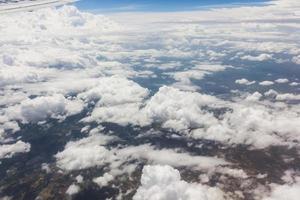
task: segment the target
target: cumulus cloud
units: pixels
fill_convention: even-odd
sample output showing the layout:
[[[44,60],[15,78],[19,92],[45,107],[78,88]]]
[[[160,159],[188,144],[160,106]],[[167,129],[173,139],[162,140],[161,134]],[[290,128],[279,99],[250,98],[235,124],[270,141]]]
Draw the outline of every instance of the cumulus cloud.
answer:
[[[123,125],[132,124],[136,124],[143,125],[148,124],[148,119],[139,112],[141,107],[144,100],[149,94],[149,90],[140,86],[136,83],[127,79],[119,77],[107,77],[99,80],[97,86],[94,87],[82,93],[78,94],[79,98],[87,102],[95,101],[97,103],[95,107],[90,116],[83,120],[86,122],[92,121],[103,122],[110,122],[117,123]]]
[[[272,90],[270,90],[264,93],[266,94],[264,95],[274,98],[279,101],[285,101],[300,100],[300,95],[296,94],[288,93],[278,93],[277,91],[270,89]]]
[[[70,185],[66,191],[66,195],[67,194],[71,196],[76,194],[80,191],[80,187],[77,185],[74,184]]]
[[[270,86],[274,84],[274,82],[272,81],[263,81],[259,83],[259,85],[266,86]]]
[[[146,159],[149,163],[169,165],[176,167],[181,167],[186,166],[197,169],[202,170],[212,169],[217,166],[222,165],[230,165],[230,163],[220,158],[214,157],[190,155],[189,153],[180,152],[176,152],[176,150],[168,149],[156,149],[152,146],[148,145],[141,145],[139,146],[131,146],[118,150],[117,154],[121,157],[125,157],[133,159]]]
[[[279,78],[281,79],[276,79],[275,82],[278,83],[287,83],[290,81],[288,79],[284,78]]]
[[[192,80],[198,80],[203,79],[206,75],[211,74],[215,72],[222,71],[228,68],[232,67],[233,66],[215,64],[201,63],[195,63],[195,65],[193,68],[184,70],[185,71],[180,71],[165,73],[172,76],[177,82],[175,82],[172,86],[183,90],[194,91],[195,91],[200,88],[192,83]]]
[[[249,56],[251,55],[243,56],[241,58],[242,60],[257,61],[264,61],[272,59],[272,55],[268,54],[261,54],[257,56]]]
[[[79,175],[75,177],[75,178],[78,184],[79,183],[83,183],[84,179],[82,175]]]
[[[283,76],[275,70],[270,74],[269,81],[263,81],[258,84],[272,89],[274,83],[290,83],[289,92],[268,92],[256,91],[237,92],[232,96],[226,92],[228,84],[227,73],[233,73],[234,77],[250,77],[252,68],[247,68],[249,61],[255,61],[262,65],[266,62],[276,62],[275,67],[298,62],[300,50],[299,37],[296,33],[299,28],[297,15],[300,5],[295,1],[285,0],[268,3],[263,6],[247,6],[188,12],[166,13],[131,13],[111,15],[118,23],[104,16],[86,13],[72,6],[66,6],[56,9],[43,9],[32,12],[16,13],[0,16],[0,143],[0,157],[8,158],[19,152],[26,152],[30,150],[30,143],[20,142],[9,144],[18,134],[14,135],[24,124],[41,122],[53,118],[61,121],[84,110],[88,114],[79,121],[86,127],[81,130],[87,138],[67,142],[64,148],[54,156],[58,168],[66,172],[101,167],[105,172],[91,179],[100,186],[110,186],[119,175],[138,171],[137,166],[148,165],[170,165],[168,166],[146,166],[142,175],[142,184],[135,195],[135,199],[180,199],[222,199],[224,194],[219,189],[196,183],[189,183],[181,179],[179,172],[172,167],[204,172],[206,176],[201,178],[205,183],[216,174],[248,183],[252,174],[219,157],[201,156],[196,152],[189,152],[183,148],[175,148],[143,143],[135,144],[112,136],[115,132],[101,133],[102,127],[93,128],[94,124],[106,126],[104,122],[109,122],[124,126],[129,125],[138,125],[142,134],[145,127],[154,124],[153,129],[161,134],[170,134],[167,129],[188,140],[201,139],[216,141],[230,148],[237,144],[249,145],[249,148],[265,148],[278,145],[299,146],[300,135],[299,118],[299,96],[297,92],[298,81],[295,77],[275,79]],[[298,181],[293,181],[284,185],[270,184],[271,193],[268,198],[281,198],[280,193],[287,192],[296,194]],[[83,182],[83,176],[72,177],[77,182],[68,188],[67,194],[72,195],[81,190],[77,184]],[[235,84],[254,85],[256,81],[243,78],[235,80]],[[43,164],[42,169],[49,172],[50,165]],[[264,66],[257,72],[265,73]],[[17,123],[24,123],[20,128]],[[257,178],[265,177],[260,174]]]
[[[156,148],[148,144],[144,144],[136,146],[121,146],[113,148],[106,147],[112,141],[119,140],[118,138],[104,135],[100,132],[95,133],[91,133],[88,137],[75,141],[68,142],[63,151],[59,152],[55,155],[56,161],[56,165],[60,168],[68,172],[70,171],[86,169],[99,166],[109,166],[109,171],[108,173],[94,179],[94,182],[101,186],[107,185],[113,178],[115,176],[125,173],[131,173],[139,163],[143,163],[145,161],[150,164],[161,164],[170,165],[176,167],[188,167],[192,169],[204,170],[206,171],[211,170],[218,166],[226,166],[232,164],[221,158],[205,156],[192,155],[186,152],[172,149],[164,149]],[[127,164],[131,162],[131,166]]]
[[[272,103],[263,104],[259,102],[263,95],[257,92],[247,96],[245,99],[238,99],[237,102],[230,102],[221,100],[209,95],[192,92],[181,91],[177,89],[169,87],[162,87],[147,103],[144,109],[146,113],[153,121],[162,123],[163,127],[176,130],[189,137],[211,139],[231,144],[238,143],[248,144],[262,148],[272,144],[286,144],[286,139],[292,143],[293,139],[298,138],[299,136],[297,119],[298,115],[296,110],[279,107],[269,107]],[[225,111],[222,115],[216,116],[213,110],[218,111]],[[282,141],[281,137],[285,138]]]
[[[220,200],[224,199],[224,193],[219,189],[215,187],[211,187],[195,183],[189,183],[185,181],[181,180],[181,177],[179,171],[169,166],[153,165],[155,166],[145,166],[143,170],[141,180],[141,184],[133,198],[135,200],[155,200],[153,199],[162,200],[180,199],[187,200],[199,199],[208,200]]]
[[[96,85],[90,89],[78,94],[78,97],[88,102],[93,101],[98,102],[99,106],[119,105],[121,104],[134,103],[142,101],[149,93],[148,89],[142,87],[136,83],[123,77],[113,76],[111,77],[106,77],[96,80]]]
[[[67,143],[64,150],[56,154],[55,157],[56,158],[58,167],[68,171],[75,170],[84,169],[105,164],[107,162],[106,158],[112,154],[103,146],[108,142],[113,139],[113,137],[100,135],[92,135],[92,136],[76,141]]]
[[[6,115],[11,119],[20,120],[24,123],[43,121],[49,117],[58,119],[73,115],[78,113],[82,111],[83,107],[83,103],[77,100],[69,100],[62,95],[58,94],[51,96],[39,97],[32,99],[27,99],[16,105],[8,108],[6,111]]]
[[[285,174],[284,178],[283,176],[282,178],[285,183],[281,185],[277,184],[272,184],[270,185],[271,189],[271,193],[265,197],[263,197],[263,200],[283,200],[281,199],[295,200],[299,198],[300,192],[300,177],[295,174],[291,173],[291,171],[286,171]]]
[[[292,58],[292,60],[295,64],[299,64],[300,66],[300,56],[296,56]]]
[[[243,85],[251,85],[257,82],[255,81],[250,81],[244,78],[243,79],[239,79],[235,81],[235,83]]]
[[[10,158],[14,156],[15,154],[20,153],[25,153],[30,151],[31,145],[29,143],[21,142],[23,141],[19,141],[13,144],[8,144],[0,145],[0,159],[6,158]]]
[[[216,123],[216,120],[211,113],[205,111],[200,107],[207,105],[215,106],[218,104],[219,100],[213,96],[190,92],[184,92],[172,87],[167,87],[165,86],[160,88],[158,92],[151,98],[147,104],[144,109],[147,115],[155,122],[162,123],[163,127],[168,128],[172,128],[179,131],[197,127],[202,126],[207,122],[212,123]]]
[[[288,85],[292,86],[296,86],[300,85],[300,83],[294,82],[293,82]]]
[[[93,179],[93,183],[94,182],[100,186],[100,187],[107,186],[109,182],[113,180],[114,178],[111,174],[107,173],[106,172],[103,176],[99,177]]]

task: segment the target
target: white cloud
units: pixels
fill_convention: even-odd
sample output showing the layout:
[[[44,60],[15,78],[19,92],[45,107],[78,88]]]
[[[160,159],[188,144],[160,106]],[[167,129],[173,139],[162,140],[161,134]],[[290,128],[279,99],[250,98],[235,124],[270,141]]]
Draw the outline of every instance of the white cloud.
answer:
[[[288,93],[279,93],[274,90],[272,90],[272,89],[268,91],[264,94],[267,96],[272,97],[279,101],[287,101],[296,100],[300,100],[300,95],[296,94]]]
[[[285,171],[286,175],[283,177],[282,178],[285,183],[281,185],[277,184],[270,184],[271,189],[271,193],[265,197],[261,199],[265,200],[280,200],[284,199],[291,200],[296,200],[299,198],[300,192],[300,177],[294,174],[290,174],[289,171]]]
[[[64,150],[56,154],[55,157],[57,161],[57,166],[62,169],[70,171],[75,170],[85,169],[97,166],[100,166],[108,162],[107,161],[106,158],[112,154],[103,146],[108,142],[113,139],[113,137],[96,134],[78,141],[72,141],[67,143]]]
[[[111,174],[107,173],[106,172],[103,176],[99,177],[93,179],[93,183],[94,182],[100,186],[101,187],[106,186],[110,183],[109,182],[113,180],[114,178]]]
[[[281,78],[274,81],[277,83],[288,83],[289,81],[289,80],[285,78]]]
[[[49,164],[45,163],[42,163],[41,168],[43,170],[47,173],[50,173],[51,172],[51,168],[50,168]]]
[[[269,86],[274,84],[274,82],[272,81],[263,81],[258,84],[264,86]]]
[[[118,150],[117,154],[121,157],[126,157],[134,159],[146,159],[150,163],[158,164],[169,165],[176,167],[181,167],[186,166],[201,170],[205,170],[212,169],[217,166],[222,165],[230,165],[230,163],[220,158],[214,157],[190,155],[189,153],[180,152],[176,152],[176,150],[168,149],[156,149],[149,145],[140,145],[138,146],[131,146]]]
[[[290,94],[291,93],[288,93],[284,94],[279,94],[276,96],[276,100],[300,100],[300,95]]]
[[[67,194],[71,196],[76,194],[80,191],[80,187],[77,185],[74,184],[70,185],[66,191],[66,195]]]
[[[82,175],[79,175],[75,177],[75,178],[78,184],[79,183],[83,183],[84,179]]]
[[[134,124],[142,125],[149,124],[148,119],[140,112],[140,108],[144,100],[149,94],[149,90],[144,88],[140,86],[136,83],[120,77],[109,77],[105,78],[101,78],[98,82],[97,86],[90,89],[82,93],[78,94],[79,98],[87,102],[95,101],[97,103],[95,107],[90,116],[82,121],[88,122],[92,121],[103,122],[111,122],[121,124],[121,125]]]
[[[94,179],[99,185],[110,185],[112,178],[125,173],[131,174],[141,164],[160,164],[204,172],[207,176],[216,174],[240,180],[252,178],[248,171],[238,168],[221,158],[215,157],[200,156],[181,149],[158,147],[147,144],[131,146],[122,141],[122,145],[110,147],[109,143],[114,137],[100,135],[102,128],[92,129],[91,123],[113,122],[122,125],[132,124],[142,126],[154,124],[157,129],[163,128],[170,129],[182,137],[190,139],[206,139],[220,142],[225,145],[246,144],[253,148],[265,148],[278,145],[299,146],[300,135],[299,118],[299,105],[287,101],[299,101],[299,96],[296,92],[284,93],[273,92],[262,94],[258,92],[238,94],[225,100],[224,96],[218,97],[211,95],[209,87],[201,93],[190,91],[201,91],[199,85],[195,84],[193,79],[213,78],[211,83],[219,87],[226,87],[218,78],[223,79],[223,73],[213,74],[225,70],[244,71],[247,66],[237,64],[238,58],[261,62],[272,60],[280,64],[287,62],[298,63],[300,50],[298,31],[298,18],[299,2],[284,0],[261,6],[245,6],[233,8],[220,8],[204,11],[164,13],[129,13],[111,16],[121,22],[118,24],[104,16],[84,13],[72,6],[66,6],[56,9],[44,9],[32,12],[15,13],[1,16],[0,21],[0,143],[6,143],[16,136],[10,133],[20,130],[18,123],[35,123],[53,118],[63,120],[67,117],[79,113],[85,108],[88,113],[81,122],[86,123],[83,132],[91,131],[87,137],[76,141],[69,141],[63,150],[55,155],[57,167],[67,172],[105,166],[103,175]],[[169,168],[157,178],[163,181],[149,186],[142,185],[138,194],[150,194],[164,195],[168,192],[180,196],[185,194],[184,199],[193,199],[193,194],[206,199],[211,199],[209,190],[215,195],[222,194],[218,189],[181,180],[173,168]],[[29,152],[30,144],[18,142],[9,146],[1,145],[2,156],[11,157],[17,152]],[[277,198],[278,191],[288,191],[287,187],[293,188],[288,194],[292,194],[298,182],[292,182],[284,185],[271,185],[270,198]],[[72,194],[79,191],[77,184],[84,180],[78,177],[68,193]],[[272,81],[264,81],[259,84],[271,86],[274,82],[283,84],[285,78]],[[239,79],[236,84],[253,85],[255,80]],[[238,70],[221,64],[229,61],[239,66]],[[152,180],[156,173],[156,169],[142,176]],[[171,174],[169,186],[164,181],[167,174]],[[48,165],[42,165],[44,170],[49,171]],[[297,86],[298,82],[292,82],[290,86]],[[166,86],[175,80],[173,87]],[[150,196],[138,196],[145,199]]]
[[[8,144],[0,145],[0,159],[6,158],[10,158],[14,156],[15,154],[20,153],[25,153],[30,151],[31,145],[29,143],[21,142],[23,141],[19,141],[13,144]]]
[[[155,122],[162,123],[163,127],[175,130],[188,137],[201,138],[220,141],[229,144],[239,143],[252,145],[258,148],[263,148],[269,145],[284,144],[288,141],[292,146],[294,139],[299,137],[298,124],[298,116],[296,107],[290,108],[281,105],[277,108],[269,102],[264,103],[259,101],[263,95],[257,92],[247,96],[245,99],[238,99],[234,102],[224,101],[209,95],[204,95],[199,93],[182,91],[169,87],[162,87],[147,103],[144,109],[148,117]],[[225,112],[217,117],[212,110],[222,110],[223,108]]]
[[[71,100],[67,99],[62,95],[58,94],[51,96],[39,97],[32,99],[27,99],[18,104],[14,106],[10,107],[5,111],[7,116],[11,119],[20,120],[24,123],[33,122],[33,123],[47,119],[48,117],[52,118],[61,119],[72,115],[77,114],[82,111],[83,107],[83,102],[76,100]]]
[[[300,85],[300,83],[294,82],[293,82],[288,85],[292,86],[296,86]]]
[[[223,65],[212,64],[202,63],[195,63],[194,67],[190,69],[186,69],[183,71],[169,72],[164,74],[172,75],[171,76],[178,82],[176,82],[171,86],[178,88],[182,90],[193,91],[199,90],[200,88],[192,83],[192,80],[199,80],[203,79],[206,75],[211,74],[215,72],[222,71],[228,68],[232,67],[233,66]]]
[[[256,92],[252,94],[247,96],[245,100],[248,101],[255,101],[253,102],[258,101],[261,99],[262,95],[261,93],[257,92]]]
[[[216,170],[213,171],[216,172],[220,173],[224,175],[231,176],[231,177],[245,179],[249,177],[242,169],[234,169],[227,167],[217,167]]]
[[[257,61],[264,61],[272,59],[273,56],[269,54],[261,54],[257,56],[249,56],[251,55],[243,56],[241,58],[242,60]]]
[[[292,62],[296,63],[294,64],[299,64],[300,66],[300,55],[299,55],[297,56],[296,56],[292,58]]]
[[[160,88],[158,92],[151,98],[147,104],[144,109],[147,116],[155,122],[163,123],[163,127],[168,128],[173,128],[174,130],[183,131],[190,128],[195,128],[201,126],[205,126],[205,123],[209,123],[212,124],[216,123],[216,120],[211,113],[209,113],[201,109],[201,106],[209,105],[213,107],[218,104],[219,100],[213,96],[190,92],[184,92],[179,90],[175,88],[165,86]]]
[[[219,189],[215,187],[211,187],[195,183],[189,183],[182,180],[179,171],[169,166],[164,166],[157,165],[153,166],[146,166],[144,167],[141,179],[141,184],[133,198],[135,200],[172,200],[176,199],[189,200],[199,199],[204,200],[220,200],[224,199],[224,193]]]
[[[99,106],[105,106],[126,104],[140,102],[146,97],[148,96],[149,91],[136,83],[123,77],[113,76],[111,77],[106,77],[96,80],[96,85],[90,89],[78,94],[78,97],[88,102],[93,101],[98,101]]]
[[[251,85],[257,82],[255,81],[250,81],[244,78],[240,79],[239,79],[235,81],[235,83],[243,85]]]
[[[87,137],[77,141],[67,143],[64,150],[55,155],[57,167],[67,171],[80,170],[98,166],[109,165],[111,172],[103,177],[99,177],[93,181],[102,184],[106,179],[108,183],[111,177],[123,173],[131,173],[131,168],[125,164],[134,161],[142,162],[145,159],[147,163],[164,164],[175,166],[185,166],[201,170],[205,170],[212,169],[217,166],[226,165],[230,165],[230,163],[220,158],[215,157],[197,156],[190,155],[189,153],[179,152],[172,149],[157,149],[154,147],[147,144],[136,146],[129,146],[109,149],[104,146],[110,141],[114,139],[114,137],[101,135],[97,134],[93,134]],[[124,163],[125,165],[123,169],[120,168]]]

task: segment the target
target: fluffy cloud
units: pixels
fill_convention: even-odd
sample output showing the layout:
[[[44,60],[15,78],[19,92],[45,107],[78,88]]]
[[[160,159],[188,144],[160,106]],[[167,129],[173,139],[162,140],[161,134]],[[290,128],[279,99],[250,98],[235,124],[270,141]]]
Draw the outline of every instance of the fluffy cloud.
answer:
[[[259,83],[259,85],[266,86],[270,86],[274,84],[274,82],[272,81],[263,81]]]
[[[277,92],[276,91],[271,89],[272,90],[267,91],[265,94],[265,95],[270,97],[273,98],[274,98],[279,101],[287,101],[300,100],[300,95],[288,93],[281,94]]]
[[[112,137],[100,135],[93,135],[78,141],[70,142],[66,145],[64,150],[56,154],[55,156],[57,160],[57,166],[65,170],[75,170],[84,169],[100,165],[107,163],[107,157],[111,156],[111,153],[103,146],[108,142],[114,138]]]
[[[173,72],[165,73],[170,75],[178,82],[175,82],[172,86],[183,90],[194,91],[195,91],[200,88],[198,87],[192,83],[192,80],[198,80],[203,79],[206,75],[211,74],[215,72],[222,71],[228,68],[232,67],[233,66],[212,64],[202,63],[195,63],[195,67],[188,69],[184,71]]]
[[[10,158],[16,154],[18,153],[22,153],[29,152],[31,147],[32,146],[28,143],[25,143],[21,141],[19,141],[13,144],[8,144],[0,145],[0,159],[6,158]]]
[[[144,109],[148,117],[152,119],[155,122],[162,123],[162,126],[166,128],[172,128],[179,131],[185,130],[191,128],[195,128],[201,126],[205,126],[205,123],[213,124],[217,122],[212,113],[207,112],[200,107],[209,105],[213,107],[217,105],[219,101],[218,99],[212,96],[198,93],[184,92],[174,88],[165,86],[160,88],[158,92],[151,98],[147,104]]]
[[[206,200],[220,200],[224,199],[224,193],[219,189],[215,187],[211,187],[195,183],[189,183],[182,180],[179,171],[169,166],[153,165],[155,166],[146,166],[144,167],[141,179],[141,184],[133,198],[135,200],[170,200],[174,199],[191,200],[197,199]]]
[[[287,83],[290,81],[288,79],[284,78],[279,78],[281,79],[276,79],[275,82],[278,83]]]
[[[148,163],[172,165],[170,166],[181,167],[185,166],[196,169],[203,170],[213,169],[218,166],[227,165],[231,164],[220,158],[203,156],[193,156],[188,153],[182,152],[178,152],[172,149],[157,149],[153,146],[147,144],[135,146],[128,146],[116,148],[111,148],[105,147],[109,142],[118,138],[103,135],[100,133],[96,133],[77,141],[68,142],[63,151],[59,152],[55,155],[57,167],[67,171],[79,170],[99,166],[109,165],[111,172],[95,179],[94,182],[100,185],[110,181],[112,176],[118,175],[120,173],[130,172],[130,166],[127,166],[126,163],[133,163],[133,161],[142,162],[144,159]],[[120,171],[124,163],[125,165],[123,171]]]
[[[117,123],[122,125],[126,125],[131,123],[135,124],[144,125],[149,123],[145,116],[140,113],[140,108],[144,100],[148,96],[149,92],[148,89],[143,88],[136,83],[127,79],[120,77],[108,77],[106,78],[101,78],[98,82],[96,86],[82,93],[78,94],[79,98],[87,102],[95,101],[97,103],[95,107],[90,116],[83,120],[86,122],[92,121],[103,122],[110,122]]]
[[[103,176],[99,177],[93,179],[93,183],[94,182],[100,186],[100,187],[107,186],[109,182],[113,180],[114,178],[111,174],[107,173],[106,172]]]
[[[299,37],[296,33],[299,28],[298,19],[300,4],[294,0],[271,1],[263,6],[247,6],[177,13],[131,13],[111,15],[119,24],[103,16],[82,12],[72,6],[66,6],[56,9],[43,9],[32,12],[16,13],[0,16],[0,136],[2,157],[7,158],[18,152],[28,152],[31,145],[20,141],[14,144],[7,144],[20,135],[11,133],[21,130],[17,123],[37,123],[52,118],[62,120],[69,116],[79,114],[84,108],[87,113],[80,122],[86,127],[82,132],[87,133],[92,124],[111,122],[124,126],[128,125],[151,126],[160,134],[171,134],[162,129],[169,129],[195,143],[195,139],[205,139],[220,142],[229,148],[236,144],[246,144],[253,148],[265,148],[278,145],[298,147],[300,138],[299,111],[297,87],[290,87],[286,85],[272,85],[275,83],[286,83],[286,79],[275,79],[282,76],[281,70],[289,70],[287,63],[298,63],[300,50]],[[57,167],[66,172],[77,170],[87,170],[94,167],[104,167],[104,174],[91,179],[100,186],[108,186],[119,175],[138,171],[136,167],[146,164],[169,165],[173,167],[155,166],[146,166],[142,176],[142,184],[135,196],[136,199],[160,198],[164,199],[180,197],[184,199],[214,199],[222,199],[223,194],[219,189],[181,180],[179,172],[171,167],[206,173],[209,178],[217,174],[237,180],[243,180],[247,185],[253,178],[248,171],[238,168],[221,158],[199,155],[195,152],[188,152],[183,148],[175,148],[145,144],[136,144],[110,136],[101,135],[101,128],[91,130],[87,137],[76,141],[68,141],[64,149],[55,155]],[[240,77],[265,73],[264,61],[276,62],[271,70],[268,79],[274,81],[263,81],[259,85],[266,85],[271,89],[276,86],[287,86],[290,91],[260,93],[264,88],[259,87],[259,92],[249,91],[237,92],[232,95],[226,92],[232,84],[231,77]],[[288,191],[290,195],[296,193],[298,182],[294,181],[285,185],[271,184],[271,193],[268,198],[281,198],[280,193]],[[261,68],[253,74],[252,68],[247,68],[250,61],[258,61]],[[72,184],[67,191],[71,195],[77,193],[80,189],[76,184]],[[253,85],[255,81],[244,79],[237,79],[236,84]],[[291,75],[291,86],[298,86],[297,79]],[[43,170],[49,171],[48,165],[42,165]],[[277,70],[278,65],[287,67]],[[83,181],[78,176],[77,183]]]
[[[300,56],[296,56],[292,58],[292,61],[297,64],[300,64]]]
[[[80,187],[77,185],[74,184],[70,185],[66,191],[66,195],[67,194],[71,196],[76,194],[80,191]]]
[[[257,82],[255,81],[250,81],[244,78],[243,79],[239,79],[235,81],[235,83],[243,85],[251,85]]]
[[[300,84],[296,82],[293,82],[288,85],[293,86],[298,86]]]
[[[243,56],[240,58],[244,60],[255,61],[264,61],[272,59],[272,55],[266,54],[261,54],[257,56],[253,56],[247,55],[248,56]]]
[[[49,117],[51,118],[55,118],[59,119],[76,114],[82,111],[83,107],[83,103],[77,100],[73,101],[65,98],[63,95],[58,94],[51,96],[39,97],[32,99],[27,99],[23,101],[19,104],[12,107],[10,107],[6,110],[7,116],[11,119],[19,120],[23,121],[23,123],[43,121]]]
[[[286,171],[284,176],[282,178],[285,183],[281,185],[277,184],[270,184],[271,189],[271,193],[265,197],[261,198],[264,200],[280,200],[285,199],[292,200],[296,200],[299,198],[300,192],[300,177],[296,174],[291,171]]]
[[[207,139],[220,141],[228,144],[240,143],[252,145],[256,147],[263,148],[269,145],[276,144],[286,144],[286,140],[292,144],[294,139],[299,137],[297,108],[279,107],[274,106],[270,108],[271,103],[263,104],[259,102],[263,95],[257,92],[247,96],[245,99],[239,99],[235,102],[230,102],[221,100],[209,95],[204,95],[199,93],[182,91],[169,87],[162,87],[147,103],[144,109],[148,117],[155,122],[162,123],[163,127],[179,131],[182,134],[190,137]],[[277,98],[289,97],[297,98],[295,96],[285,95]],[[216,116],[216,112],[220,112],[220,114]]]
[[[118,150],[117,154],[121,157],[129,158],[134,159],[146,159],[150,163],[158,164],[169,165],[176,167],[182,167],[187,166],[194,169],[205,170],[212,169],[217,166],[222,165],[230,165],[230,163],[220,158],[215,157],[201,156],[193,156],[188,153],[180,152],[176,152],[176,150],[168,149],[156,149],[152,146],[146,145],[140,145],[138,146],[131,146]]]
[[[148,90],[142,87],[136,83],[127,79],[123,77],[114,76],[112,77],[106,77],[96,80],[96,86],[89,89],[84,92],[78,94],[78,97],[88,102],[93,101],[97,101],[99,106],[105,106],[125,104],[140,102],[146,97],[148,96]]]

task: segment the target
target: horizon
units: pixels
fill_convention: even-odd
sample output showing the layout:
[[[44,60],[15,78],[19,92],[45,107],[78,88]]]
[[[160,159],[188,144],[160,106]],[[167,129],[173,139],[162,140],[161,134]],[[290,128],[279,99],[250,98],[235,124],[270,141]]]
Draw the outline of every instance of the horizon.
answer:
[[[272,0],[206,0],[196,1],[190,0],[182,2],[183,1],[174,1],[168,0],[164,1],[156,0],[152,1],[146,0],[139,1],[135,0],[126,0],[121,3],[120,4],[118,0],[106,1],[79,0],[73,4],[82,10],[96,12],[108,13],[131,12],[167,12],[190,11],[200,10],[214,8],[230,7],[247,6],[251,5],[255,6],[264,5],[269,2]]]

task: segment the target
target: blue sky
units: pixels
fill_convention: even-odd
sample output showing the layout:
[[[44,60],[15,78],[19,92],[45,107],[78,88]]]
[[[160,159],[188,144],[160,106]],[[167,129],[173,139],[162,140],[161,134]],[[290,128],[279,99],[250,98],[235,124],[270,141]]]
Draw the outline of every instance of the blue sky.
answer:
[[[97,10],[100,12],[113,12],[136,11],[171,11],[190,10],[201,9],[209,7],[220,6],[231,6],[239,4],[256,4],[264,2],[266,0],[183,0],[126,0],[81,0],[75,4],[81,9],[88,10]]]

